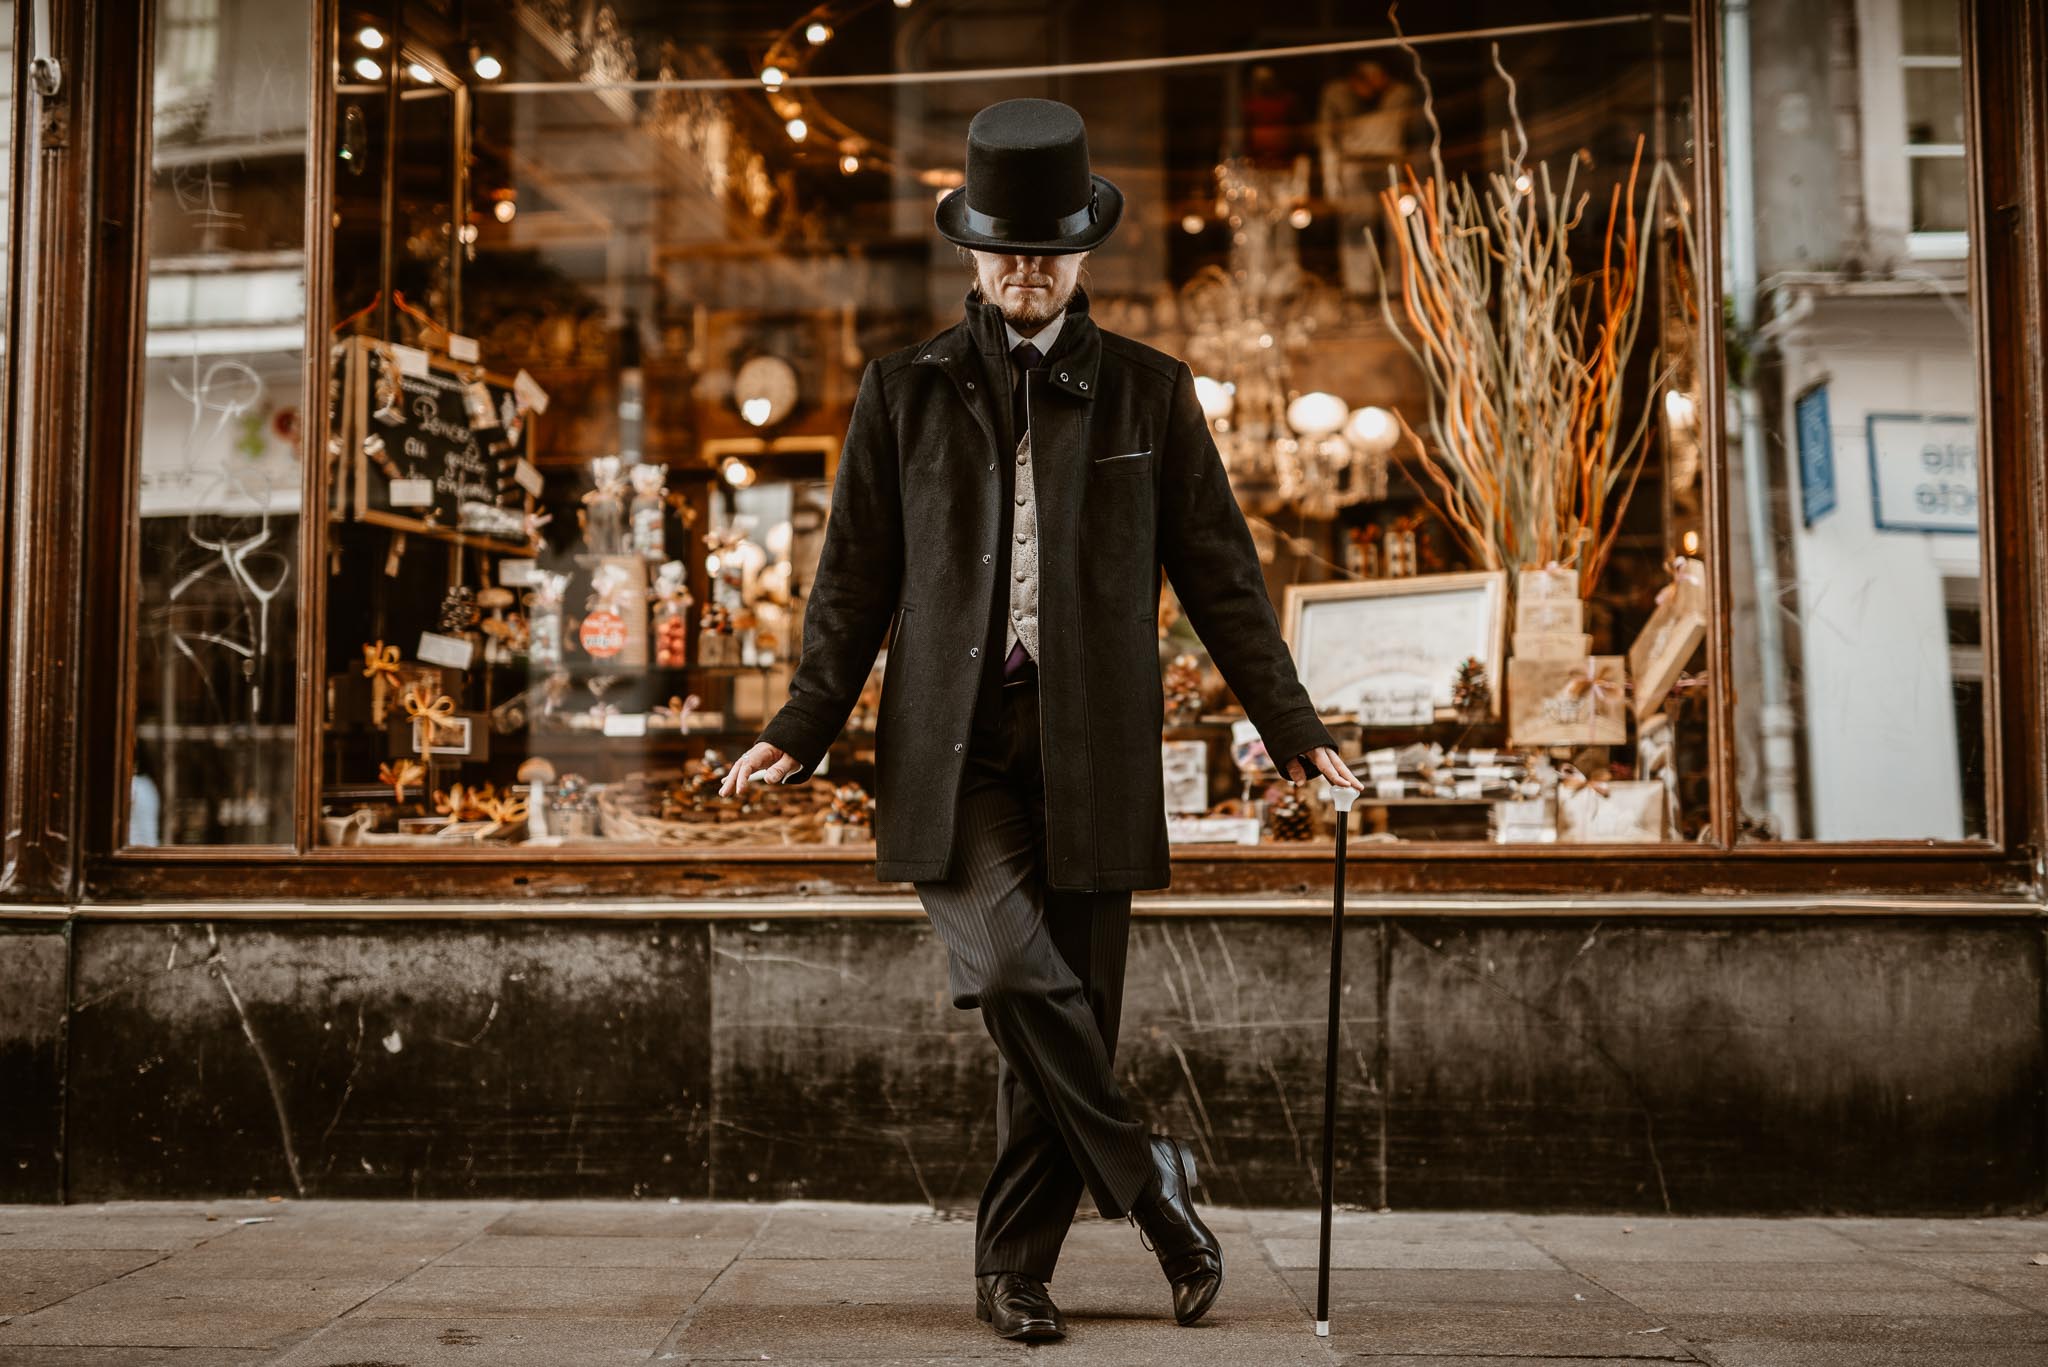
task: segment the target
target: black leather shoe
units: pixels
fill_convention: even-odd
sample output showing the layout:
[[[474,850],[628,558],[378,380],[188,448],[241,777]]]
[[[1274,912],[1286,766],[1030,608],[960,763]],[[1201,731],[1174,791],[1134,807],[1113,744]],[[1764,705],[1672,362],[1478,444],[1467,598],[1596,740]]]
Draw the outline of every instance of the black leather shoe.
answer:
[[[1005,1271],[977,1276],[976,1312],[979,1319],[990,1324],[1002,1338],[1029,1342],[1040,1342],[1061,1339],[1065,1332],[1063,1318],[1042,1281],[1021,1273]]]
[[[1192,1205],[1197,1183],[1194,1156],[1185,1143],[1164,1135],[1152,1135],[1149,1142],[1157,1171],[1154,1182],[1133,1206],[1130,1216],[1159,1260],[1172,1288],[1175,1319],[1181,1325],[1193,1324],[1211,1307],[1220,1289],[1223,1272],[1221,1245]]]

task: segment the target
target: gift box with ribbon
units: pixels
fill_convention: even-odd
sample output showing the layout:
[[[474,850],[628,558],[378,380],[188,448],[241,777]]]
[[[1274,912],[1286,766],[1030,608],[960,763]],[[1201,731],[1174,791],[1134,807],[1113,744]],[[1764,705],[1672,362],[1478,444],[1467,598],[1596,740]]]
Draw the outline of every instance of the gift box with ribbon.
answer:
[[[1707,626],[1707,595],[1703,563],[1696,559],[1680,557],[1671,562],[1672,580],[1659,591],[1654,612],[1628,654],[1631,675],[1635,681],[1634,710],[1639,721],[1660,707],[1679,678],[1684,666],[1704,639]]]
[[[1623,656],[1599,655],[1577,660],[1514,658],[1508,663],[1508,699],[1509,745],[1528,748],[1621,744],[1627,741],[1626,683]]]
[[[1656,843],[1666,839],[1666,786],[1656,781],[1590,779],[1568,765],[1561,767],[1557,796],[1558,842],[1563,843]]]

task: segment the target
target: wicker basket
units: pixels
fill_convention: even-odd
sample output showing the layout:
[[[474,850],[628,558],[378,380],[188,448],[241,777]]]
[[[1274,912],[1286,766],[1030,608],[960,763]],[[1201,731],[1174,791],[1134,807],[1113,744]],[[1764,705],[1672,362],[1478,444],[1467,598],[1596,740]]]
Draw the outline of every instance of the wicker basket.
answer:
[[[627,842],[672,846],[721,847],[745,845],[814,845],[824,843],[824,806],[751,817],[723,817],[715,812],[684,818],[665,818],[652,813],[654,784],[645,773],[634,773],[599,790],[597,797],[602,834],[607,838]]]

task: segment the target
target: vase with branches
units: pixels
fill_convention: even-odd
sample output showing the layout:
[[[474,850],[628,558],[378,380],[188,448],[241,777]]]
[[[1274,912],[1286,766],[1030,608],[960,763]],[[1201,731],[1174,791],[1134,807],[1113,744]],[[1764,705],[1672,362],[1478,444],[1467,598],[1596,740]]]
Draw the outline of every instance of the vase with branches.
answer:
[[[1479,183],[1445,174],[1433,94],[1419,57],[1410,46],[1431,138],[1429,175],[1409,166],[1393,169],[1382,196],[1399,270],[1380,302],[1384,318],[1426,381],[1428,441],[1402,418],[1402,436],[1414,454],[1422,496],[1482,567],[1501,569],[1557,564],[1575,570],[1581,597],[1592,597],[1642,470],[1659,395],[1677,368],[1651,356],[1649,383],[1631,403],[1630,374],[1656,242],[1643,229],[1669,218],[1689,245],[1691,232],[1684,192],[1668,164],[1658,160],[1645,171],[1640,135],[1626,181],[1610,189],[1598,266],[1582,271],[1572,259],[1571,241],[1592,196],[1578,185],[1584,152],[1572,156],[1560,178],[1546,161],[1531,164],[1515,86],[1495,44],[1492,65],[1507,86],[1509,126],[1501,135],[1501,164]]]

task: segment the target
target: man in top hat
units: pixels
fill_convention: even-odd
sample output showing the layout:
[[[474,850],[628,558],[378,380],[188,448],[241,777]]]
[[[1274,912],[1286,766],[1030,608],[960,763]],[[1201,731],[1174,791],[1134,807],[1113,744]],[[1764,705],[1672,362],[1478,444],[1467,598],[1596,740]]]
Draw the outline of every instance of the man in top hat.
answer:
[[[1161,572],[1284,774],[1358,787],[1306,694],[1285,647],[1252,541],[1182,360],[1095,326],[1077,276],[1084,257],[1116,229],[1124,197],[1090,166],[1082,118],[1061,102],[1015,98],[984,108],[969,124],[965,184],[939,201],[936,227],[975,262],[961,323],[867,364],[852,410],[788,699],[723,781],[729,795],[750,779],[807,781],[851,713],[886,635],[888,648],[875,737],[877,878],[910,881],[946,947],[954,1005],[979,1011],[998,1049],[997,1156],[976,1214],[977,1314],[1007,1339],[1061,1338],[1065,1325],[1045,1286],[1084,1190],[1105,1217],[1132,1219],[1163,1265],[1177,1322],[1194,1323],[1221,1288],[1222,1250],[1193,1205],[1194,1157],[1185,1142],[1149,1133],[1113,1076],[1132,891],[1169,885],[1161,752],[1163,701],[1155,624]]]

